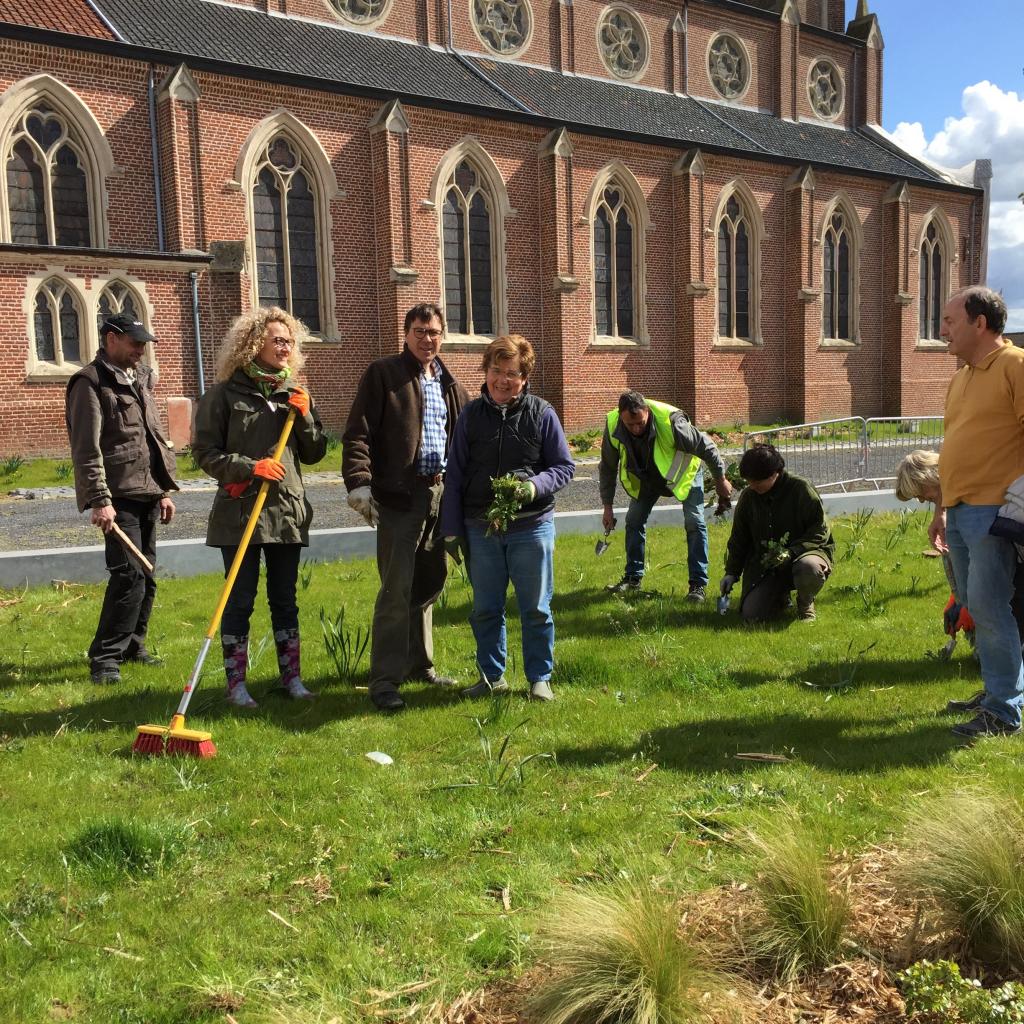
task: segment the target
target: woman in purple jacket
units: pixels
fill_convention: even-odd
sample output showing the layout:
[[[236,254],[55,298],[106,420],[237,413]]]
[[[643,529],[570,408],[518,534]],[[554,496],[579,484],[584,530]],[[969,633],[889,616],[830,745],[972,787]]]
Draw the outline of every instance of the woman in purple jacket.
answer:
[[[531,344],[519,335],[508,335],[494,340],[485,351],[482,368],[486,374],[481,396],[464,407],[456,424],[448,459],[441,522],[447,550],[458,561],[464,553],[473,590],[472,626],[477,644],[478,683],[462,691],[464,696],[477,697],[509,690],[504,674],[507,655],[505,605],[509,580],[514,585],[521,618],[523,663],[532,699],[552,701],[551,678],[553,665],[554,625],[550,607],[553,591],[554,495],[571,481],[575,467],[560,421],[550,403],[529,392],[528,380],[536,361]],[[505,529],[494,529],[486,514],[495,497],[491,481],[511,475],[519,480],[519,508]]]

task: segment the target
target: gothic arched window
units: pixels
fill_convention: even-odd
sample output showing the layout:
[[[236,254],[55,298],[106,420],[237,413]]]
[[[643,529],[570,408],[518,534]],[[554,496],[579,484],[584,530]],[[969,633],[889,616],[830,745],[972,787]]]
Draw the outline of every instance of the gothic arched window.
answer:
[[[637,306],[635,290],[635,238],[636,216],[630,208],[625,189],[613,179],[603,190],[596,206],[593,223],[594,275],[596,332],[599,336],[629,338],[635,335],[635,313]]]
[[[284,135],[278,135],[269,142],[257,164],[252,185],[257,299],[261,306],[277,305],[303,321],[312,333],[321,330],[316,184],[313,173],[304,165],[300,151]]]
[[[751,275],[751,234],[747,218],[736,197],[732,195],[727,202],[719,223],[718,234],[718,333],[720,337],[751,340],[751,302],[752,298]]]
[[[825,339],[854,340],[853,298],[854,262],[856,258],[852,234],[844,211],[838,208],[828,220],[823,241],[823,331]]]
[[[923,339],[940,339],[942,309],[945,298],[945,281],[947,280],[945,246],[933,220],[928,224],[920,250],[920,289],[919,336]]]
[[[82,362],[82,334],[83,320],[77,295],[66,282],[58,278],[50,278],[38,288],[33,305],[33,339],[36,361],[60,367],[68,366],[79,367]]]
[[[92,244],[88,187],[84,150],[71,124],[44,102],[38,102],[22,114],[10,138],[5,155],[6,191],[11,242],[18,244],[87,247]]]
[[[449,331],[456,334],[477,335],[490,335],[494,333],[497,318],[493,282],[496,219],[494,215],[494,200],[489,191],[486,178],[470,159],[461,159],[444,185],[442,219],[443,273],[445,312]]]

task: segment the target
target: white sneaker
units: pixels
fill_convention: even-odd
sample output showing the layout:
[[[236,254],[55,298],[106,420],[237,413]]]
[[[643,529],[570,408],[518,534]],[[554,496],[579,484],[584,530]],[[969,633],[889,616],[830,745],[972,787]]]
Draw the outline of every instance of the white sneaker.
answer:
[[[530,699],[548,702],[555,700],[549,681],[538,681],[531,684],[530,689]]]

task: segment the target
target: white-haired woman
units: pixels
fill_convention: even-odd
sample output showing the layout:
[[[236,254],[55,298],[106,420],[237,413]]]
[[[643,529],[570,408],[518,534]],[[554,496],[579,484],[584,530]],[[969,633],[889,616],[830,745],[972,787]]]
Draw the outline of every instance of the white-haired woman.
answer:
[[[295,383],[294,376],[303,366],[302,343],[308,336],[303,324],[278,307],[259,308],[238,318],[228,332],[218,360],[217,381],[202,397],[197,410],[192,451],[197,463],[220,484],[210,513],[206,543],[221,549],[226,574],[230,568],[262,481],[271,481],[270,490],[222,617],[221,636],[229,703],[242,708],[257,707],[246,686],[249,626],[258,588],[261,557],[266,565],[266,586],[282,686],[293,699],[310,699],[314,696],[302,683],[300,668],[300,641],[296,587],[301,548],[307,545],[312,509],[305,496],[300,465],[318,463],[326,453],[327,439],[307,391]],[[294,427],[280,461],[271,457],[290,408],[297,410]]]

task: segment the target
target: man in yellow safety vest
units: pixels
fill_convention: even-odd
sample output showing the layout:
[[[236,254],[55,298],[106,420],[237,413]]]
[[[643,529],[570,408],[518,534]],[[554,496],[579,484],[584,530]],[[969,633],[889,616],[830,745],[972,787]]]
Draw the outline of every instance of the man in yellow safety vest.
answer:
[[[622,393],[617,408],[607,414],[599,473],[604,529],[609,532],[614,525],[613,504],[617,479],[631,498],[625,521],[626,566],[622,580],[606,588],[616,593],[640,588],[645,568],[646,523],[659,497],[674,496],[682,503],[687,537],[689,582],[688,601],[703,602],[708,579],[708,537],[705,523],[702,462],[710,468],[721,511],[730,508],[732,489],[725,475],[725,465],[712,438],[692,425],[681,411],[665,403],[647,399],[635,390]]]

